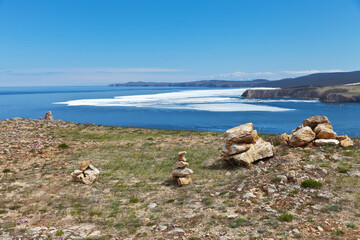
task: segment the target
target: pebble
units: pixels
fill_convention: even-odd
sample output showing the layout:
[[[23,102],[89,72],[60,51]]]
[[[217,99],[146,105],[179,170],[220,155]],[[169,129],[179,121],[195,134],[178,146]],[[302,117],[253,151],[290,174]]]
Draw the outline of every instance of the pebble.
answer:
[[[242,183],[238,186],[237,191],[239,192],[243,191],[241,190],[246,186],[244,185],[246,184]]]
[[[248,192],[244,194],[243,197],[244,198],[246,199],[251,198],[256,198],[256,195],[255,194],[251,192]]]
[[[153,208],[157,207],[157,204],[155,203],[151,203],[146,207],[150,209],[155,209]]]
[[[168,232],[168,234],[171,234],[184,233],[184,230],[180,228],[174,228],[174,229]]]

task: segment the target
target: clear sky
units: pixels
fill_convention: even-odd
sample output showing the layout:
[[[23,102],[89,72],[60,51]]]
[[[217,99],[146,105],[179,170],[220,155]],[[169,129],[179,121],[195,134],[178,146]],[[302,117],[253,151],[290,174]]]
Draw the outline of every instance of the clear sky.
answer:
[[[203,79],[226,79],[241,80],[261,78],[278,79],[325,71],[347,71],[360,70],[360,1],[355,0],[157,0],[5,0],[0,0],[0,86],[59,85],[103,85],[116,82],[139,81],[191,81]]]

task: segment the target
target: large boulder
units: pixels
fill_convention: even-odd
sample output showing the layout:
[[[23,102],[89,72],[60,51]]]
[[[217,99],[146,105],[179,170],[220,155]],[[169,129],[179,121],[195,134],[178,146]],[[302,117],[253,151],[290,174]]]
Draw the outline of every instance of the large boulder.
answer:
[[[346,135],[341,135],[343,136],[339,136],[338,135],[337,140],[339,140],[340,144],[342,147],[346,147],[353,146],[354,144],[351,138],[350,138]]]
[[[316,134],[316,138],[321,139],[335,139],[337,138],[337,134],[333,131],[332,126],[333,125],[326,123],[322,123],[324,124],[319,124],[315,127],[314,131]]]
[[[274,149],[271,143],[267,142],[266,143],[263,139],[259,138],[256,142],[256,143],[250,145],[250,148],[246,151],[242,153],[226,157],[224,160],[229,161],[235,164],[244,164],[249,166],[250,165],[254,162],[265,158],[272,157],[274,154]]]
[[[255,130],[253,130],[253,124],[251,123],[246,123],[248,124],[241,125],[230,129],[225,132],[224,137],[226,141],[226,142],[241,143],[255,143],[258,138],[257,131]]]
[[[331,124],[327,117],[325,116],[314,116],[304,120],[303,122],[303,126],[308,126],[312,128],[313,129],[319,124],[321,124],[326,123]]]
[[[295,132],[291,134],[289,141],[289,144],[296,147],[302,146],[309,143],[315,139],[316,135],[312,130],[310,127],[306,126],[306,127],[301,128]]]

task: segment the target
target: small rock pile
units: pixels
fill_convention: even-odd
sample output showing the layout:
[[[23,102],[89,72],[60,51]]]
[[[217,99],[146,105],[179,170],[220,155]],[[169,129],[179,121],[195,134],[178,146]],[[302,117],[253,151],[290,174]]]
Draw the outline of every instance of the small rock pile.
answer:
[[[274,149],[271,143],[265,141],[259,137],[256,130],[253,130],[253,123],[248,123],[233,128],[226,131],[224,135],[225,142],[222,149],[221,156],[225,162],[229,162],[233,164],[240,165],[238,164],[246,165],[250,167],[252,163],[258,160],[274,156]]]
[[[53,116],[51,111],[48,111],[45,115],[44,119],[47,120],[54,120]]]
[[[80,182],[81,182],[87,185],[91,185],[92,184],[97,180],[100,173],[100,172],[98,169],[91,165],[92,160],[88,160],[79,164],[79,169],[74,171],[71,175],[73,180],[73,181]]]
[[[293,130],[289,136],[285,133],[280,136],[280,142],[289,144],[290,145],[296,147],[304,146],[310,143],[314,143],[316,146],[331,145],[340,145],[344,147],[353,146],[353,142],[347,135],[337,136],[336,132],[334,132],[331,123],[326,116],[313,116],[303,121],[302,125]]]
[[[172,173],[173,179],[176,181],[179,186],[183,186],[191,183],[192,181],[189,175],[193,173],[193,172],[191,169],[187,168],[189,165],[189,163],[187,162],[185,157],[186,151],[183,151],[178,153],[178,160],[174,165],[174,169]]]

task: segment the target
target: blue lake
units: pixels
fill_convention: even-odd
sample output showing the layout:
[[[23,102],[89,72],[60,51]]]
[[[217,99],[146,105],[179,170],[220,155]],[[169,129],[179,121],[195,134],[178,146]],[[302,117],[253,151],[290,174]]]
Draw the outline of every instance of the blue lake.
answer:
[[[263,133],[278,133],[289,132],[301,124],[302,120],[315,115],[326,115],[333,124],[334,129],[337,133],[360,137],[360,103],[322,103],[314,100],[276,99],[241,99],[241,93],[246,89],[207,88],[145,87],[119,87],[94,86],[90,87],[0,87],[0,119],[19,117],[37,119],[44,116],[48,110],[52,111],[54,118],[72,122],[120,126],[126,126],[152,128],[218,131],[224,131],[235,126],[249,122],[254,123],[254,128]]]

